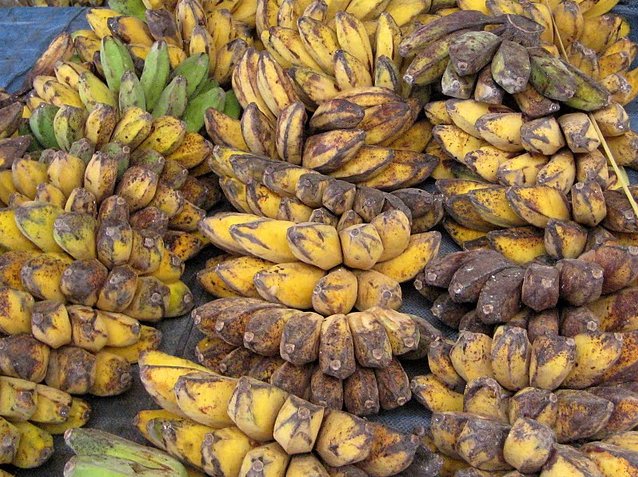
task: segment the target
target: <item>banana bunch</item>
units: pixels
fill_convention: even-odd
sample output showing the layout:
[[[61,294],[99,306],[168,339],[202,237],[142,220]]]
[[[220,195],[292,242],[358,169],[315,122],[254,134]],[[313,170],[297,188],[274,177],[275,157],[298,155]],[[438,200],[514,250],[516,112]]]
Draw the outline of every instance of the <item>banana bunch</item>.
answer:
[[[229,83],[233,68],[247,47],[253,45],[254,41],[255,16],[257,5],[255,0],[243,0],[235,2],[222,2],[190,0],[183,0],[167,2],[152,0],[143,3],[137,0],[119,0],[109,2],[110,9],[92,9],[85,15],[92,30],[82,31],[81,35],[84,39],[79,41],[84,50],[89,51],[103,38],[112,35],[118,38],[126,45],[135,60],[145,61],[152,54],[154,42],[163,42],[167,47],[171,65],[175,68],[181,63],[191,57],[197,57],[204,54],[209,58],[206,65],[206,77],[222,85]]]
[[[411,398],[409,378],[398,360],[393,359],[387,367],[374,369],[356,365],[352,374],[343,380],[323,373],[319,365],[312,363],[300,366],[294,365],[277,356],[260,356],[245,348],[236,348],[229,352],[218,351],[215,359],[216,363],[212,368],[208,364],[209,360],[203,361],[210,370],[221,375],[233,378],[248,377],[272,384],[291,394],[307,399],[313,403],[330,409],[339,410],[346,409],[349,413],[361,416],[371,416],[379,413],[380,409],[392,410],[406,404]],[[198,346],[210,348],[214,340],[205,337],[206,342]]]
[[[192,362],[157,352],[151,352],[144,355],[140,363],[140,376],[147,391],[164,409],[155,411],[141,411],[136,417],[136,426],[147,440],[188,464],[203,470],[210,475],[229,477],[244,477],[253,475],[286,476],[316,475],[327,476],[329,469],[336,468],[335,472],[355,472],[359,469],[371,476],[384,477],[398,474],[410,466],[418,446],[418,436],[402,434],[380,424],[372,423],[342,411],[329,410],[293,395],[273,385],[247,377],[236,379],[219,376]]]
[[[0,432],[3,444],[0,450],[0,463],[12,465],[20,469],[29,469],[41,466],[54,454],[54,444],[52,434],[59,434],[72,427],[81,427],[88,421],[91,410],[88,403],[61,390],[31,381],[0,375],[0,390],[2,394],[0,401]],[[26,360],[23,355],[16,359]],[[7,472],[1,475],[11,476]]]
[[[508,421],[507,390],[516,393],[509,402],[509,418],[512,425],[513,404],[519,404],[519,412],[524,404],[515,402],[516,396],[527,392],[530,388],[576,396],[588,392],[602,395],[602,390],[610,388],[606,395],[614,396],[614,388],[621,399],[625,381],[633,383],[627,389],[635,385],[631,374],[635,368],[635,353],[630,349],[636,344],[635,332],[617,333],[583,329],[580,333],[569,336],[548,333],[534,337],[515,324],[496,327],[493,337],[479,332],[462,331],[456,341],[447,339],[431,341],[428,356],[431,374],[414,378],[412,382],[412,391],[423,404],[435,412],[481,409],[481,401],[467,402],[473,397],[491,395],[495,405],[487,417]],[[564,443],[634,429],[638,414],[634,405],[629,406],[624,403],[616,408],[604,403],[600,409],[607,417],[580,416],[593,427],[587,435],[574,424],[558,423],[557,428],[559,442]],[[493,381],[492,391],[472,389]],[[559,416],[564,417],[569,414],[559,412]]]
[[[637,53],[636,44],[629,39],[630,25],[622,16],[608,12],[619,2],[615,0],[588,1],[566,0],[541,1],[475,0],[459,0],[459,8],[466,10],[478,10],[488,15],[516,14],[524,16],[537,22],[544,26],[543,39],[548,44],[555,42],[551,18],[553,16],[570,63],[586,74],[601,82],[610,92],[614,101],[626,105],[638,95],[638,70],[629,70]]]
[[[561,321],[582,323],[582,329],[601,326],[606,331],[615,331],[625,327],[614,325],[619,321],[599,303],[609,303],[617,293],[622,297],[622,290],[632,285],[638,274],[637,260],[638,250],[635,246],[626,246],[610,241],[587,251],[576,258],[563,258],[554,265],[532,263],[525,267],[519,267],[497,252],[490,250],[478,250],[454,253],[432,260],[415,281],[416,288],[434,302],[433,311],[435,316],[453,328],[460,328],[461,324],[473,326],[484,324],[483,329],[489,330],[492,325],[516,319],[531,333],[532,328],[539,332],[544,327],[557,330],[562,326],[570,327]],[[561,319],[558,310],[559,301],[567,306],[576,307],[592,307],[600,313],[598,318],[589,313],[571,315],[571,310],[563,310]]]
[[[611,98],[606,88],[586,73],[559,57],[553,44],[542,48],[543,34],[553,32],[551,25],[552,16],[545,4],[530,4],[533,8],[545,11],[543,23],[547,24],[549,18],[549,27],[521,15],[509,14],[491,17],[474,10],[460,11],[419,27],[403,38],[399,46],[399,53],[405,57],[413,57],[402,78],[409,84],[422,85],[439,83],[444,95],[459,99],[469,99],[473,96],[478,102],[501,103],[505,93],[512,94],[522,111],[554,107],[562,104],[577,110],[595,111],[608,105]],[[553,34],[544,41],[553,41]],[[487,26],[492,27],[492,31],[483,30]]]
[[[451,100],[429,103],[425,108],[434,123],[433,136],[447,160],[454,159],[460,164],[456,167],[445,166],[458,175],[463,174],[463,165],[468,176],[473,175],[484,181],[506,185],[523,185],[546,184],[568,193],[574,181],[597,180],[604,188],[619,187],[618,180],[613,173],[609,175],[606,159],[600,146],[601,142],[592,121],[587,114],[579,112],[569,113],[558,116],[548,115],[532,119],[505,106],[471,100]],[[635,167],[636,154],[629,145],[636,141],[636,133],[630,130],[629,115],[619,103],[613,103],[595,113],[593,117],[620,166]],[[601,169],[595,175],[591,169]]]
[[[469,382],[464,394],[460,394],[461,411],[436,411],[432,416],[430,435],[425,438],[426,446],[432,451],[440,453],[445,462],[444,467],[456,469],[456,473],[444,473],[440,475],[469,476],[512,476],[532,475],[548,477],[612,477],[616,475],[633,475],[638,472],[636,442],[638,432],[605,430],[605,423],[624,421],[628,425],[635,420],[635,408],[638,398],[636,393],[621,388],[600,386],[589,390],[559,390],[554,392],[532,387],[525,388],[511,396],[492,378],[480,378]],[[577,435],[584,436],[576,443],[569,439]],[[426,377],[422,377],[426,387]]]
[[[137,108],[152,114],[152,118],[167,116],[183,119],[187,133],[196,133],[202,128],[204,111],[209,108],[216,108],[236,117],[239,113],[239,106],[232,96],[226,102],[226,94],[216,81],[208,78],[209,56],[205,53],[200,53],[187,58],[175,65],[171,64],[169,45],[162,40],[151,43],[148,54],[138,63],[122,41],[113,36],[105,36],[90,48],[79,48],[79,40],[88,38],[77,33],[74,40],[76,50],[83,63],[69,61],[58,61],[49,75],[38,75],[33,80],[33,90],[27,101],[28,113],[34,115],[40,104],[44,103],[49,105],[45,119],[59,111],[51,106],[74,108],[57,118],[60,124],[56,129],[57,134],[46,134],[46,127],[38,138],[44,147],[54,147],[56,141],[59,147],[68,147],[69,143],[83,137],[84,129],[95,128],[89,121],[101,123],[105,119],[93,117],[96,109],[110,108],[108,120],[111,124],[125,116],[129,108]]]
[[[400,283],[413,279],[416,275],[438,251],[440,235],[437,231],[411,235],[406,215],[396,210],[382,213],[370,223],[353,225],[339,231],[331,225],[309,222],[298,224],[291,222],[264,218],[249,214],[233,213],[219,213],[200,221],[200,230],[217,247],[242,256],[213,258],[197,276],[204,288],[219,297],[260,297],[270,302],[300,309],[312,308],[325,315],[348,312],[355,306],[362,310],[372,306],[398,308],[401,303]]]
[[[175,242],[175,248],[168,246],[182,261],[191,258],[206,244],[195,235],[199,219],[219,201],[221,194],[216,176],[208,173],[207,157],[213,147],[198,133],[186,133],[182,122],[168,115],[153,119],[140,108],[129,108],[119,122],[109,122],[110,108],[98,108],[95,117],[89,116],[87,137],[71,143],[67,152],[56,147],[28,155],[13,162],[12,169],[0,171],[0,201],[7,206],[15,206],[30,200],[47,202],[69,211],[86,212],[96,217],[98,206],[115,193],[120,195],[120,207],[128,209],[123,212],[128,217],[130,208],[132,222],[146,228],[152,226],[159,235],[171,236],[171,243]],[[32,131],[53,131],[50,121],[43,125],[38,111],[49,106],[41,105],[31,117]],[[59,110],[63,112],[69,107],[63,107]]]
[[[147,447],[108,433],[94,429],[71,429],[64,434],[65,443],[72,449],[75,454],[67,463],[64,470],[64,477],[83,477],[91,475],[118,476],[122,477],[135,476],[158,477],[186,477],[190,474],[182,464],[168,455],[154,448]]]
[[[242,298],[223,298],[203,305],[193,311],[193,320],[198,329],[207,336],[198,349],[212,348],[212,343],[221,340],[214,348],[215,371],[235,377],[249,375],[265,380],[271,379],[272,383],[302,397],[309,388],[314,369],[313,363],[317,362],[317,373],[324,373],[317,380],[333,381],[331,388],[336,395],[330,402],[335,404],[344,401],[335,398],[343,394],[343,386],[353,390],[354,397],[362,395],[355,383],[363,379],[375,383],[379,381],[383,389],[393,389],[394,397],[376,392],[376,403],[380,399],[384,409],[391,409],[406,403],[411,398],[406,386],[382,384],[407,382],[407,377],[401,366],[394,357],[413,354],[419,347],[420,320],[394,310],[376,307],[365,312],[333,315],[327,317],[283,307],[259,300]],[[349,405],[350,398],[345,403],[351,413],[378,413],[379,405],[357,407]],[[234,349],[246,348],[248,359],[237,359],[237,355],[247,354]],[[206,363],[213,364],[211,355],[207,353]],[[305,375],[304,379],[294,378],[301,374]],[[316,385],[316,393],[322,389]]]
[[[132,383],[131,364],[137,360],[141,352],[157,347],[162,335],[153,328],[140,326],[137,321],[123,314],[102,312],[91,308],[77,305],[68,306],[49,300],[34,302],[32,295],[2,286],[0,290],[8,308],[2,317],[2,331],[5,336],[1,338],[0,361],[0,373],[5,376],[35,383],[46,382],[48,386],[76,395],[89,393],[98,396],[117,396],[129,389]]]
[[[149,219],[149,214],[139,216],[141,220],[129,219],[126,201],[120,196],[112,196],[103,202],[98,219],[83,210],[65,210],[61,206],[44,201],[28,201],[12,208],[0,209],[0,222],[3,233],[0,244],[8,250],[0,258],[2,273],[0,283],[21,293],[28,294],[40,300],[50,300],[61,303],[69,302],[82,307],[96,307],[107,312],[124,313],[133,318],[148,321],[158,321],[164,317],[176,317],[187,313],[193,307],[193,295],[180,278],[184,270],[184,262],[166,247],[161,235],[141,219]],[[30,318],[27,313],[21,326],[29,326]],[[14,317],[8,312],[6,319],[13,323]]]
[[[416,399],[434,412],[428,442],[432,449],[441,452],[453,467],[472,467],[479,470],[454,475],[494,475],[489,472],[516,470],[525,474],[555,476],[609,476],[609,469],[622,470],[631,476],[637,469],[635,456],[617,450],[616,446],[635,436],[631,431],[638,421],[638,388],[635,382],[635,331],[621,333],[605,332],[590,328],[571,335],[558,335],[544,327],[545,333],[534,337],[517,324],[511,323],[497,328],[492,337],[479,332],[463,331],[456,341],[441,339],[430,343],[428,358],[431,374],[415,377],[410,384]],[[596,464],[589,463],[583,455],[574,454],[573,458],[560,457],[560,451],[575,452],[574,446],[594,440],[613,445],[609,449],[597,442],[581,446]]]
[[[604,190],[596,180],[578,181],[571,188],[569,198],[560,190],[549,185],[513,186],[508,187],[471,180],[457,179],[442,179],[436,182],[445,197],[445,206],[448,217],[444,222],[444,226],[453,239],[462,247],[471,248],[491,246],[519,264],[527,263],[538,257],[548,255],[560,258],[561,253],[552,247],[564,245],[551,243],[564,240],[555,236],[567,235],[577,239],[571,246],[572,250],[567,252],[571,257],[583,248],[582,237],[587,236],[587,228],[601,224],[624,233],[635,232],[635,218],[628,201],[621,191],[613,190]]]
[[[0,353],[0,371],[5,375],[40,382],[46,377],[47,370],[52,359],[52,351],[64,346],[75,346],[81,356],[86,351],[93,353],[103,351],[109,355],[115,355],[129,363],[135,363],[140,353],[145,350],[157,347],[161,339],[161,333],[156,329],[142,325],[135,319],[122,313],[108,312],[81,305],[66,305],[53,300],[44,300],[35,302],[34,297],[26,292],[2,286],[0,292],[7,305],[0,318],[0,328],[4,336],[1,340],[2,346]],[[20,366],[15,364],[20,361],[20,356],[31,356],[31,361]],[[95,361],[92,356],[87,359]]]
[[[250,102],[239,120],[213,109],[207,110],[205,120],[206,129],[214,144],[305,167],[352,183],[383,190],[392,190],[412,186],[427,179],[437,163],[436,158],[423,152],[431,137],[431,126],[427,120],[416,121],[422,104],[412,97],[406,101],[388,89],[377,87],[362,87],[348,90],[322,102],[308,120],[305,106],[297,96],[289,96],[265,115],[258,103]],[[282,70],[278,80],[264,80],[264,87],[275,97],[276,84],[286,84],[293,92],[293,87]],[[261,53],[259,62],[269,57],[268,53]],[[241,102],[244,93],[235,87]],[[241,71],[241,62],[235,71]],[[270,58],[269,64],[277,66]]]
[[[283,161],[274,160],[222,146],[215,146],[208,160],[209,167],[220,177],[220,186],[225,196],[236,210],[269,218],[299,222],[319,222],[334,226],[339,230],[355,224],[371,221],[383,212],[398,210],[404,213],[409,220],[412,233],[424,232],[434,227],[443,217],[442,202],[439,197],[421,190],[410,188],[395,190],[392,194],[361,185],[356,185],[335,176],[327,175]],[[366,161],[370,160],[372,148],[364,147],[369,153],[363,153]]]
[[[218,256],[208,261],[203,269],[198,272],[197,278],[203,289],[214,296],[226,298],[258,298],[301,309],[309,308],[325,316],[341,313],[348,313],[354,308],[361,311],[378,306],[397,310],[402,304],[402,293],[400,283],[396,279],[375,270],[358,271],[341,266],[335,268],[324,274],[319,272],[313,276],[314,269],[298,262],[289,263],[278,266],[274,263],[250,256]],[[303,280],[295,285],[294,280]]]

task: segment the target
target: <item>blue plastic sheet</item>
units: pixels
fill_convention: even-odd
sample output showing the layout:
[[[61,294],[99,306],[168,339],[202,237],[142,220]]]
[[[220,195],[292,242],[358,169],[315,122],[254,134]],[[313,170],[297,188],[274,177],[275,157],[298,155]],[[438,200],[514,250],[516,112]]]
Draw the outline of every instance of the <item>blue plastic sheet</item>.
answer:
[[[88,27],[84,18],[85,8],[0,8],[0,85],[12,93],[20,89],[31,66],[55,36],[63,31],[73,31]],[[87,398],[93,407],[93,414],[88,426],[102,429],[138,441],[144,441],[132,425],[132,419],[138,410],[156,407],[144,390],[136,375],[132,390],[123,395],[112,398]],[[161,350],[194,360],[194,348],[201,335],[193,327],[189,317],[164,321],[157,326],[164,334]],[[409,431],[418,426],[428,425],[429,415],[421,406],[413,402],[393,412],[382,412],[376,419],[400,430]],[[6,469],[21,477],[38,477],[61,476],[65,463],[72,454],[65,446],[61,438],[56,438],[56,453],[46,465],[34,470]],[[196,282],[195,273],[214,252],[209,249],[189,263],[183,280],[191,287],[198,305],[211,299]],[[423,316],[435,320],[429,312],[424,301],[409,284],[403,288],[404,302],[403,311]],[[615,11],[630,19],[633,31],[638,30],[638,0],[622,0]],[[410,375],[426,373],[427,363],[421,362],[405,365]],[[638,108],[635,103],[628,107],[634,126],[638,128]],[[458,249],[447,237],[441,245],[442,254]],[[632,32],[633,41],[638,41],[638,34]]]

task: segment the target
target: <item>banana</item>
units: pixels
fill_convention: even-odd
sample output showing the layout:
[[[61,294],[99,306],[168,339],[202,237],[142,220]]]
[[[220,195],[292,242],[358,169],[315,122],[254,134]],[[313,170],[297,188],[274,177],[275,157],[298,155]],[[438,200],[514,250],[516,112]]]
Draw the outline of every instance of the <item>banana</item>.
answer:
[[[57,138],[55,137],[54,120],[59,108],[51,104],[46,103],[42,103],[33,111],[29,119],[29,126],[35,137],[42,146],[50,148],[58,148]]]
[[[120,40],[111,36],[102,37],[100,52],[100,63],[102,67],[106,81],[110,90],[114,93],[118,93],[120,89],[121,79],[124,73],[128,71],[134,72],[134,64],[129,52]]]
[[[147,108],[152,111],[158,100],[168,81],[170,70],[170,63],[167,43],[161,40],[156,42],[152,45],[144,63],[144,67],[140,79],[140,83],[144,92]]]
[[[604,372],[604,368],[612,365],[619,359],[622,347],[622,336],[609,333],[604,333],[599,335],[580,334],[574,337],[575,345],[575,366],[565,379],[565,385],[577,389],[583,388],[596,382]]]
[[[248,149],[251,153],[272,158],[276,155],[275,146],[275,131],[265,115],[261,113],[255,103],[251,103],[244,111],[241,120],[241,132]]]
[[[251,378],[241,378],[236,386],[228,407],[228,414],[238,428],[251,438],[261,442],[272,440],[277,416],[286,400],[286,394],[280,389],[274,386],[259,382]]]
[[[136,107],[146,111],[146,101],[143,88],[139,80],[134,72],[129,70],[122,75],[118,100],[119,110],[123,112],[132,107]]]
[[[417,401],[433,412],[459,412],[463,410],[463,394],[458,393],[446,386],[439,378],[432,374],[427,375],[417,376],[411,380],[411,389]]]
[[[168,116],[181,117],[186,108],[188,98],[187,79],[180,75],[176,75],[166,86],[160,95],[153,109],[153,117],[158,118],[164,116]]]
[[[96,148],[100,148],[110,141],[112,135],[117,124],[117,112],[114,106],[110,106],[105,104],[97,104],[93,110],[89,112],[85,125],[85,133],[87,138],[94,144]]]
[[[139,146],[142,150],[146,148],[152,149],[163,155],[168,155],[175,151],[181,144],[186,134],[186,128],[184,123],[178,119],[170,116],[161,116],[153,120],[150,133],[146,138]]]
[[[167,410],[180,415],[184,415],[177,405],[176,397],[173,390],[179,378],[193,372],[209,372],[206,368],[182,359],[168,356],[156,351],[150,351],[140,356],[140,377],[148,393]]]
[[[373,81],[369,71],[358,59],[347,52],[343,50],[337,50],[334,55],[334,73],[337,85],[341,90],[345,90],[360,87],[372,86]]]
[[[295,262],[291,263],[282,263],[257,273],[254,278],[254,284],[257,291],[262,297],[269,301],[301,309],[306,309],[312,307],[312,297],[313,291],[318,281],[325,275],[324,271],[316,267],[310,265]],[[295,286],[291,285],[295,282]]]
[[[350,312],[358,299],[358,278],[351,272],[345,268],[340,267],[329,272],[317,282],[313,291],[312,300],[312,306],[315,311],[327,316],[335,314],[344,314]]]
[[[378,263],[373,268],[377,271],[401,283],[414,278],[417,274],[438,252],[440,240],[440,234],[437,232],[428,232],[411,235],[407,248],[395,258]]]
[[[78,82],[78,91],[81,101],[89,112],[93,111],[100,103],[115,108],[117,107],[117,99],[114,92],[110,90],[108,86],[104,83],[96,76],[89,72],[83,72],[80,76]]]
[[[11,167],[11,175],[16,191],[31,199],[35,197],[37,190],[37,186],[42,183],[46,183],[46,165],[40,162],[32,160],[28,157],[20,158],[14,161]]]
[[[306,106],[310,106],[314,107],[314,105],[334,98],[338,95],[339,90],[333,77],[315,70],[305,67],[293,67],[288,70],[289,74],[295,82],[297,88],[300,90]]]
[[[324,73],[331,74],[334,72],[333,59],[335,54],[339,47],[338,37],[335,31],[328,26],[310,17],[301,16],[298,20],[297,24],[301,38],[309,54],[321,67]]]
[[[402,303],[402,293],[399,283],[392,279],[374,270],[357,273],[357,296],[355,306],[357,309],[363,311],[377,306],[389,309],[398,309]]]
[[[274,117],[278,117],[281,111],[298,100],[292,83],[289,77],[268,52],[260,53],[258,62],[256,84],[261,97]]]
[[[41,466],[52,456],[54,451],[52,435],[29,422],[14,422],[13,425],[21,435],[14,459],[11,463],[18,468],[27,469]]]
[[[324,462],[334,467],[339,467],[363,461],[371,452],[370,448],[373,438],[372,430],[367,422],[362,419],[340,411],[331,410],[326,413],[316,443],[316,450]]]
[[[70,106],[62,106],[57,112],[53,120],[53,128],[57,144],[63,150],[68,151],[72,143],[82,138],[84,133],[84,126],[86,118],[86,112],[82,109]]]
[[[205,114],[205,123],[206,129],[215,144],[229,147],[243,151],[249,151],[248,147],[243,137],[241,129],[241,122],[226,115],[210,107]]]
[[[549,219],[565,220],[569,220],[569,212],[564,195],[559,191],[548,186],[540,185],[542,186],[520,187],[512,187],[507,192],[507,197],[511,206],[516,212],[521,217],[531,224],[541,227],[545,226]],[[544,207],[539,201],[545,203],[549,207]]]
[[[248,453],[254,446],[252,441],[236,427],[227,427],[223,429],[216,430],[206,436],[202,447],[203,461],[203,467],[206,472],[216,472],[220,470],[225,475],[238,475],[244,459]]]

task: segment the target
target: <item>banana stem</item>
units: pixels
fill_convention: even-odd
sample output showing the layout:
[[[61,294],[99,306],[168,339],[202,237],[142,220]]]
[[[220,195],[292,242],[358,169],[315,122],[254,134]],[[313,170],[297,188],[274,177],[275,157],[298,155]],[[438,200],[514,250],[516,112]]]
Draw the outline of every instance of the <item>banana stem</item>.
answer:
[[[611,164],[625,194],[633,210],[635,217],[638,217],[638,204],[632,195],[624,176],[620,173],[620,169],[603,135],[595,118],[591,112],[588,116],[594,127],[610,164]],[[550,12],[554,33],[555,43],[559,48],[562,55],[565,61],[569,62],[567,53],[554,17],[553,13],[549,4],[548,0],[542,1],[546,5]]]

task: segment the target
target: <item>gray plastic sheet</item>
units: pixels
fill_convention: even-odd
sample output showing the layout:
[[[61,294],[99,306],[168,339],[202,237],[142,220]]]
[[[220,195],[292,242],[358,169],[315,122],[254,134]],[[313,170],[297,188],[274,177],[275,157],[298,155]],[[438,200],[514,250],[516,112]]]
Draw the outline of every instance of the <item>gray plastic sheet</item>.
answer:
[[[84,18],[85,8],[0,8],[0,86],[11,92],[16,92],[21,88],[30,67],[56,35],[63,31],[72,31],[88,27]],[[123,395],[112,398],[87,398],[93,408],[92,417],[88,425],[140,442],[145,442],[131,423],[137,411],[156,407],[144,390],[136,374],[132,389]],[[163,332],[162,351],[194,360],[194,346],[203,337],[193,326],[189,317],[164,320],[156,326]],[[407,432],[419,426],[426,426],[429,421],[429,413],[413,400],[402,408],[389,412],[383,412],[374,419]],[[54,456],[42,467],[31,470],[18,470],[8,466],[7,470],[21,477],[38,477],[61,476],[65,463],[72,454],[59,436],[55,441],[56,449]],[[209,248],[187,264],[184,280],[192,289],[197,305],[202,304],[212,299],[198,284],[195,278],[196,273],[208,258],[216,254],[215,249]],[[438,323],[429,311],[427,304],[414,289],[410,283],[403,287],[404,304],[402,311],[426,317],[434,323]],[[632,39],[638,42],[638,0],[622,0],[615,11],[629,18],[632,25]],[[404,362],[410,376],[427,372],[427,362]],[[440,253],[447,253],[458,250],[457,246],[444,234]],[[638,128],[638,108],[635,103],[628,107],[634,126]],[[429,190],[432,186],[430,180],[424,187]],[[636,181],[636,175],[631,173],[632,182]]]

